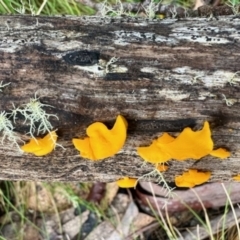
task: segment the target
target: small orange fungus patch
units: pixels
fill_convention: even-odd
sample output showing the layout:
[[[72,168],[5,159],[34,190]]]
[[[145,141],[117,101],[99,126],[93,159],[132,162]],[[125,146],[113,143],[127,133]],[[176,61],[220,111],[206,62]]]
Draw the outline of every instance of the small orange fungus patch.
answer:
[[[161,165],[163,164],[159,165],[156,167],[158,171],[163,172],[167,171],[169,167],[165,165]]]
[[[119,187],[124,188],[131,188],[135,187],[137,181],[138,180],[134,178],[124,177],[125,178],[121,179],[116,182]]]
[[[188,127],[183,130],[179,135],[179,136],[175,138],[171,136],[167,133],[165,133],[157,139],[153,141],[151,145],[147,147],[139,147],[137,150],[139,155],[146,161],[153,163],[162,163],[167,161],[171,159],[175,159],[181,161],[191,158],[197,160],[209,154],[210,154],[216,157],[225,158],[231,154],[226,150],[221,148],[213,151],[213,142],[211,138],[211,133],[209,124],[206,120],[202,129],[203,130],[195,131]]]
[[[126,120],[123,116],[119,115],[118,116],[115,123],[112,129],[110,131],[102,122],[96,122],[92,124],[87,128],[86,133],[89,136],[83,139],[78,139],[74,138],[72,141],[76,149],[80,151],[80,155],[85,158],[92,160],[98,160],[113,156],[115,154],[122,148],[126,140],[127,134],[127,127],[128,125]]]
[[[198,170],[192,169],[191,169],[186,172],[185,172],[180,176],[176,176],[175,178],[175,182],[176,186],[181,187],[190,187],[190,188],[208,181],[209,180],[211,176],[211,172],[198,172]]]
[[[240,174],[238,174],[238,175],[233,177],[233,180],[238,181],[240,181]]]
[[[219,149],[214,150],[211,152],[210,153],[211,156],[217,157],[222,159],[226,158],[230,156],[230,152],[223,148],[219,148]]]
[[[29,142],[30,143],[28,143],[21,147],[22,150],[27,153],[31,153],[37,156],[43,156],[48,154],[52,152],[54,149],[56,145],[57,137],[58,137],[55,131],[53,131],[49,133],[44,137],[42,138],[31,138]]]

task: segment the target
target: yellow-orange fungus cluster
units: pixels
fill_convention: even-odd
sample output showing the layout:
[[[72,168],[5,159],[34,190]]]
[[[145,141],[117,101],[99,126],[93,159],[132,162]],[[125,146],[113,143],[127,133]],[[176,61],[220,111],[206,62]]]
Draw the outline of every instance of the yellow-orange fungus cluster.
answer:
[[[233,180],[238,181],[240,181],[240,174],[238,174],[238,175],[233,177]]]
[[[112,129],[110,131],[102,122],[96,122],[92,124],[87,128],[86,133],[89,136],[83,139],[78,139],[74,138],[72,141],[76,149],[80,151],[80,155],[85,158],[92,160],[100,160],[115,155],[123,146],[126,140],[127,134],[127,127],[128,125],[126,120],[123,116],[119,115],[117,118],[115,123]]]
[[[211,137],[211,133],[209,124],[206,120],[202,129],[203,130],[195,131],[188,127],[183,130],[179,135],[179,136],[175,138],[171,136],[167,133],[165,133],[157,139],[153,141],[151,145],[147,147],[139,147],[137,150],[139,155],[146,161],[152,163],[162,163],[173,159],[181,161],[191,158],[197,160],[209,154],[216,157],[222,158],[226,158],[231,155],[227,150],[220,148],[216,150],[213,150],[214,145]]]
[[[198,185],[202,184],[210,179],[211,175],[211,173],[209,172],[198,172],[200,171],[193,169],[191,169],[186,172],[185,172],[180,176],[175,177],[175,182],[176,186],[181,187],[190,187],[190,188],[195,186]]]
[[[31,138],[29,142],[30,143],[28,143],[21,147],[22,150],[27,153],[31,153],[37,156],[43,156],[48,154],[52,152],[54,149],[56,145],[57,137],[58,137],[55,131],[52,131],[43,138]]]
[[[124,188],[131,188],[135,187],[137,180],[138,179],[133,178],[125,177],[121,179],[116,182],[119,187]]]
[[[213,151],[214,145],[211,135],[211,131],[208,123],[206,120],[202,129],[198,131],[194,131],[188,127],[183,130],[177,137],[173,137],[166,133],[165,133],[157,139],[153,141],[151,145],[146,147],[138,147],[137,150],[138,154],[146,161],[155,165],[154,173],[159,172],[157,173],[168,171],[168,166],[162,164],[172,159],[183,161],[189,159],[199,160],[207,155],[211,155],[223,159],[230,156],[230,152],[225,149],[219,148]],[[121,150],[125,143],[127,136],[127,130],[128,124],[124,116],[118,115],[112,129],[108,129],[102,122],[96,122],[87,127],[86,134],[88,136],[83,139],[73,138],[72,143],[79,152],[82,157],[92,160],[101,160],[113,156]],[[52,131],[42,138],[32,138],[28,143],[21,147],[24,152],[31,153],[37,156],[43,156],[52,152],[56,146],[57,136],[56,132]],[[201,184],[209,180],[211,176],[211,172],[202,172],[195,169],[191,169],[179,176],[175,176],[175,184],[179,187],[193,187]],[[125,177],[117,181],[118,186],[124,188],[134,187],[136,185],[137,179],[128,177]],[[240,174],[232,178],[237,181],[240,181]]]

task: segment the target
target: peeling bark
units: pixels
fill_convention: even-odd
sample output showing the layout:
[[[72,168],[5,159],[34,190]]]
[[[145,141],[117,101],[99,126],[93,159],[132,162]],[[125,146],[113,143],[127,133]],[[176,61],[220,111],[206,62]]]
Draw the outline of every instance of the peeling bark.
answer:
[[[240,120],[239,107],[240,103],[239,94],[240,74],[238,74],[240,58],[240,22],[238,17],[230,16],[220,17],[211,21],[205,18],[152,20],[124,18],[76,17],[0,16],[0,81],[11,84],[2,89],[0,105],[2,111],[11,111],[13,102],[16,106],[28,103],[36,92],[42,103],[51,105],[55,108],[45,108],[46,112],[58,115],[59,121],[52,117],[51,122],[58,131],[59,143],[64,146],[65,150],[57,147],[54,152],[44,157],[35,157],[29,154],[21,154],[6,141],[0,147],[1,162],[0,179],[21,180],[68,181],[113,181],[123,176],[139,177],[153,169],[150,164],[141,168],[143,162],[136,152],[136,147],[150,144],[153,139],[164,132],[176,135],[186,127],[200,129],[206,120],[210,122],[212,130],[215,147],[226,147],[232,152],[231,157],[224,161],[208,156],[198,161],[189,160],[183,162],[171,161],[169,170],[165,174],[166,180],[173,181],[174,176],[190,168],[212,171],[213,175],[210,181],[228,181],[240,171],[239,166],[240,149],[239,134]],[[118,114],[125,116],[129,123],[128,139],[123,149],[115,156],[102,161],[94,162],[81,158],[71,142],[72,137],[84,137],[86,127],[96,121],[102,121],[110,128]],[[16,133],[25,140],[30,127],[19,117],[14,125]]]

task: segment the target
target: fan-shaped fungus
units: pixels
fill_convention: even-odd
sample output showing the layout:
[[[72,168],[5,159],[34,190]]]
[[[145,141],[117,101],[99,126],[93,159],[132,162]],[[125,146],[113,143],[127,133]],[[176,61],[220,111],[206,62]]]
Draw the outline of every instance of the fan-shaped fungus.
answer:
[[[216,157],[223,159],[228,157],[230,156],[230,152],[223,148],[219,148],[210,152],[210,155]]]
[[[227,150],[221,149],[213,150],[213,142],[211,138],[211,133],[209,124],[206,120],[202,129],[198,131],[194,131],[188,127],[181,132],[178,137],[174,138],[169,135],[170,134],[165,133],[160,137],[156,140],[154,140],[150,146],[146,147],[139,147],[137,150],[139,155],[146,161],[153,163],[160,163],[165,162],[171,159],[175,159],[180,161],[185,160],[191,158],[197,160],[209,154],[210,154],[216,157],[225,158],[231,154]]]
[[[195,186],[198,185],[202,184],[210,179],[211,175],[211,172],[199,172],[198,170],[194,169],[190,169],[186,172],[185,172],[180,176],[176,176],[175,178],[175,182],[176,186],[181,187],[190,187],[190,188]]]
[[[119,187],[124,188],[130,188],[135,187],[137,180],[138,179],[133,178],[125,177],[122,179],[116,181],[118,182],[116,182]]]
[[[49,133],[44,137],[42,138],[31,138],[29,142],[20,148],[25,152],[30,153],[31,153],[37,156],[43,156],[48,154],[52,152],[54,149],[56,145],[57,137],[58,137],[55,131],[53,131]]]
[[[93,160],[98,160],[113,156],[115,154],[122,148],[126,140],[127,134],[127,127],[128,125],[126,120],[123,116],[119,115],[118,116],[115,123],[112,129],[110,131],[102,122],[96,122],[92,124],[87,128],[86,133],[89,136],[83,139],[78,139],[74,138],[72,141],[76,149],[80,151],[80,155],[85,158]]]

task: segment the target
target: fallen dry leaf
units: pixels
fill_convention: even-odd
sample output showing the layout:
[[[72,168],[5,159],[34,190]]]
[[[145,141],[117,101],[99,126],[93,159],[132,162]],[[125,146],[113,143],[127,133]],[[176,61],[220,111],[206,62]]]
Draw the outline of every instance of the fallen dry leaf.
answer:
[[[97,203],[99,204],[104,197],[106,189],[106,183],[98,182],[97,182],[93,184],[88,195],[87,200],[88,201],[92,202]]]
[[[82,215],[76,216],[64,224],[63,223],[62,229],[65,235],[66,235],[71,239],[72,239],[80,233],[81,226],[87,221],[89,215],[89,211],[86,211],[81,214]]]
[[[99,237],[100,235],[102,239],[107,239],[108,235],[109,237],[111,233],[115,230],[114,226],[109,222],[111,221],[105,221],[101,223],[95,228],[91,232],[84,240],[94,240],[99,239]]]
[[[134,219],[138,214],[139,212],[137,207],[135,203],[134,202],[130,202],[126,211],[121,221],[118,225],[116,229],[110,236],[105,239],[108,240],[121,240],[128,235],[129,235],[130,231],[130,227],[132,224]]]

